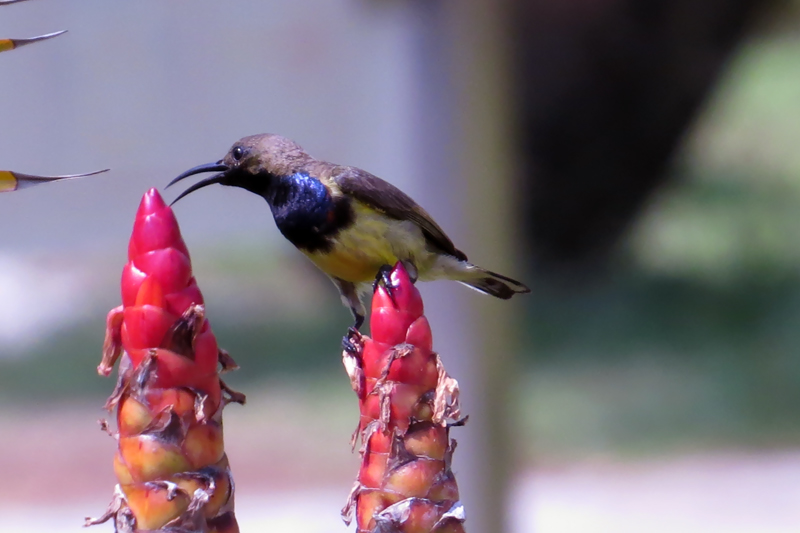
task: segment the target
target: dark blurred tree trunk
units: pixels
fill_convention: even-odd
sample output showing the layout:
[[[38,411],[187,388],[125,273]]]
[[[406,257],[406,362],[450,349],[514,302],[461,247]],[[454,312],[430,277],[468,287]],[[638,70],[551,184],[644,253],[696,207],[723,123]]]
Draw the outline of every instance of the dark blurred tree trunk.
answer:
[[[526,187],[526,223],[537,265],[544,268],[595,265],[606,258],[654,190],[666,181],[671,158],[737,44],[752,27],[761,10],[775,1],[763,0],[515,0],[513,17],[516,61],[519,136]]]

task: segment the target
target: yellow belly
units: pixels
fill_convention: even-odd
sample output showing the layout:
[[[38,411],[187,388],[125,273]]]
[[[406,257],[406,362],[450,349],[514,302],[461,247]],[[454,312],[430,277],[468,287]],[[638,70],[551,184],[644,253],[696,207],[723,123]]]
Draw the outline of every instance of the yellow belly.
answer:
[[[399,260],[410,260],[416,264],[421,261],[423,267],[427,265],[430,252],[426,250],[425,240],[419,228],[411,222],[394,220],[361,204],[355,204],[356,223],[338,234],[333,240],[334,246],[328,253],[317,252],[313,253],[304,252],[316,265],[328,275],[354,283],[371,282],[374,278],[382,265],[393,265]]]
[[[392,257],[386,261],[375,261],[373,257],[366,257],[362,254],[357,254],[347,249],[340,249],[326,254],[319,253],[313,254],[306,254],[320,269],[330,276],[354,283],[370,282],[375,278],[380,267],[385,264],[393,264],[398,260]]]

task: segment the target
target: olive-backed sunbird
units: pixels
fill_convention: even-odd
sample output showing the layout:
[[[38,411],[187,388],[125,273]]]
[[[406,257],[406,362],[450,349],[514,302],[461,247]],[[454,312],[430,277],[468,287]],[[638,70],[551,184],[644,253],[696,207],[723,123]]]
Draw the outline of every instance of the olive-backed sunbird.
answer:
[[[471,264],[428,213],[407,195],[391,184],[359,168],[334,164],[312,158],[297,143],[275,134],[262,134],[243,138],[235,143],[222,160],[192,168],[175,178],[168,186],[196,174],[211,172],[218,173],[194,184],[176,198],[173,204],[190,193],[212,184],[240,187],[265,198],[280,232],[318,267],[330,277],[339,290],[344,303],[353,313],[356,330],[362,325],[365,316],[364,297],[371,289],[371,283],[385,271],[384,267],[401,261],[421,280],[451,279],[460,282],[483,293],[509,300],[514,294],[531,292],[520,282]]]

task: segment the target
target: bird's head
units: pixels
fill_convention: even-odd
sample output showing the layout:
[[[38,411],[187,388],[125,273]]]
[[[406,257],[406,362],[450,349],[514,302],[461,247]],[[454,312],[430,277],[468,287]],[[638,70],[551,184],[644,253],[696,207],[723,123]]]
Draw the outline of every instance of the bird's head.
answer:
[[[167,186],[168,187],[186,178],[200,173],[213,172],[218,173],[194,184],[178,196],[172,203],[173,204],[190,193],[209,185],[216,184],[239,187],[266,197],[269,188],[277,177],[290,175],[301,170],[303,166],[311,160],[310,156],[295,142],[275,134],[261,134],[243,138],[235,143],[221,160],[195,167],[183,173],[171,181]]]

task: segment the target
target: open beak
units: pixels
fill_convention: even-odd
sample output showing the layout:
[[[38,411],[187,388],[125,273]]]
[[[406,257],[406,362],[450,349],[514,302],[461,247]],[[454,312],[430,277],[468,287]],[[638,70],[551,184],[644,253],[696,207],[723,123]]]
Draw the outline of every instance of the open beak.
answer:
[[[108,169],[82,174],[55,176],[36,176],[24,174],[16,172],[0,170],[0,193],[5,192],[11,192],[43,183],[73,179],[100,174],[108,171]]]
[[[187,189],[169,204],[174,205],[178,200],[195,191],[210,185],[219,183],[224,185],[227,172],[231,169],[227,165],[223,164],[221,160],[217,162],[201,165],[188,170],[172,180],[167,186],[167,188],[180,181],[186,178],[197,174],[209,172],[219,172],[218,174],[202,180],[196,183]]]

